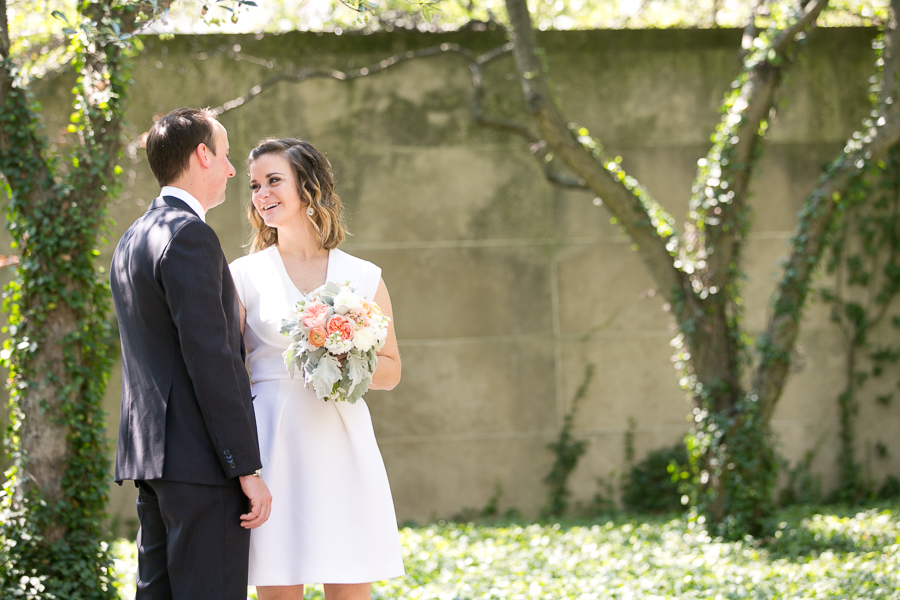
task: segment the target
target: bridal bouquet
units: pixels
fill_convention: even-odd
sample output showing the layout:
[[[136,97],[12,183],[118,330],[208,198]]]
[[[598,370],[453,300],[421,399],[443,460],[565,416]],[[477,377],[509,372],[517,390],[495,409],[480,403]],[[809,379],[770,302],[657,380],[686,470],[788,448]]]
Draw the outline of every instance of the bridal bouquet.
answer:
[[[281,334],[291,337],[292,343],[283,354],[286,366],[293,377],[297,367],[303,375],[306,387],[312,385],[318,398],[325,400],[356,402],[367,390],[377,365],[376,352],[382,348],[386,340],[390,319],[383,314],[377,304],[359,296],[349,282],[341,285],[330,282],[306,295],[296,304],[292,318],[282,320]]]

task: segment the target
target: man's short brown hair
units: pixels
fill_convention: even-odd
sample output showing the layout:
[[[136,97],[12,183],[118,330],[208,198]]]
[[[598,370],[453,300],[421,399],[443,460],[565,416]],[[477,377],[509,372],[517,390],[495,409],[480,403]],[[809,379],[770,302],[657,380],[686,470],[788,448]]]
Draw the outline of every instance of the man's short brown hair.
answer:
[[[218,120],[215,113],[208,109],[180,108],[172,111],[160,118],[149,131],[146,142],[146,149],[149,165],[160,186],[168,185],[176,181],[181,174],[189,168],[190,157],[200,143],[204,144],[216,155],[214,122]]]

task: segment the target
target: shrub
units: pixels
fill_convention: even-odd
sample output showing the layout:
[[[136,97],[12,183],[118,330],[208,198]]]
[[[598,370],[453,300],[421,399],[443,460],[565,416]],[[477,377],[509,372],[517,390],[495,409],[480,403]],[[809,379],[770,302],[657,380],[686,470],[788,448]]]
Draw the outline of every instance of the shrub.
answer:
[[[658,513],[678,510],[682,507],[677,480],[677,474],[685,470],[688,462],[687,454],[683,444],[679,443],[671,447],[655,450],[649,453],[647,457],[633,466],[623,485],[622,502],[626,509],[633,512]],[[674,476],[669,469],[670,465],[674,465]]]
[[[900,498],[900,479],[899,479],[893,475],[888,475],[885,479],[878,493],[878,498],[884,500]]]

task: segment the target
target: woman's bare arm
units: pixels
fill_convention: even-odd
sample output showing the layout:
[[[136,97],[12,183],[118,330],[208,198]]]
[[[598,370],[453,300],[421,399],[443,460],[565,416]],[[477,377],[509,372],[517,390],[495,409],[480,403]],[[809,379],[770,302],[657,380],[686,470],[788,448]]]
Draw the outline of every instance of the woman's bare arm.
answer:
[[[399,383],[401,375],[401,363],[394,325],[392,308],[389,294],[383,280],[381,280],[374,299],[384,314],[391,319],[385,344],[377,354],[378,358],[378,365],[369,388],[376,390],[391,390]]]

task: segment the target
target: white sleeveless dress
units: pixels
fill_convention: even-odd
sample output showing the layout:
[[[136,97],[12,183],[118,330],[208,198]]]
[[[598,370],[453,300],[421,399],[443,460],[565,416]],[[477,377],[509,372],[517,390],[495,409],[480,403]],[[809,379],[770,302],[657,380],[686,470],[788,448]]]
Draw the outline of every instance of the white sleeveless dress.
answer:
[[[353,404],[320,400],[300,379],[291,379],[281,356],[290,341],[280,333],[280,327],[301,295],[290,279],[275,245],[231,262],[231,270],[239,296],[246,311],[245,339],[263,468],[261,473],[273,497],[271,516],[265,524],[251,531],[249,584],[257,586],[327,583],[362,583],[380,581],[404,574],[395,512],[385,467],[375,438],[370,415],[364,399]],[[337,283],[352,281],[358,294],[372,300],[380,283],[381,268],[336,249],[329,252],[326,280]]]

